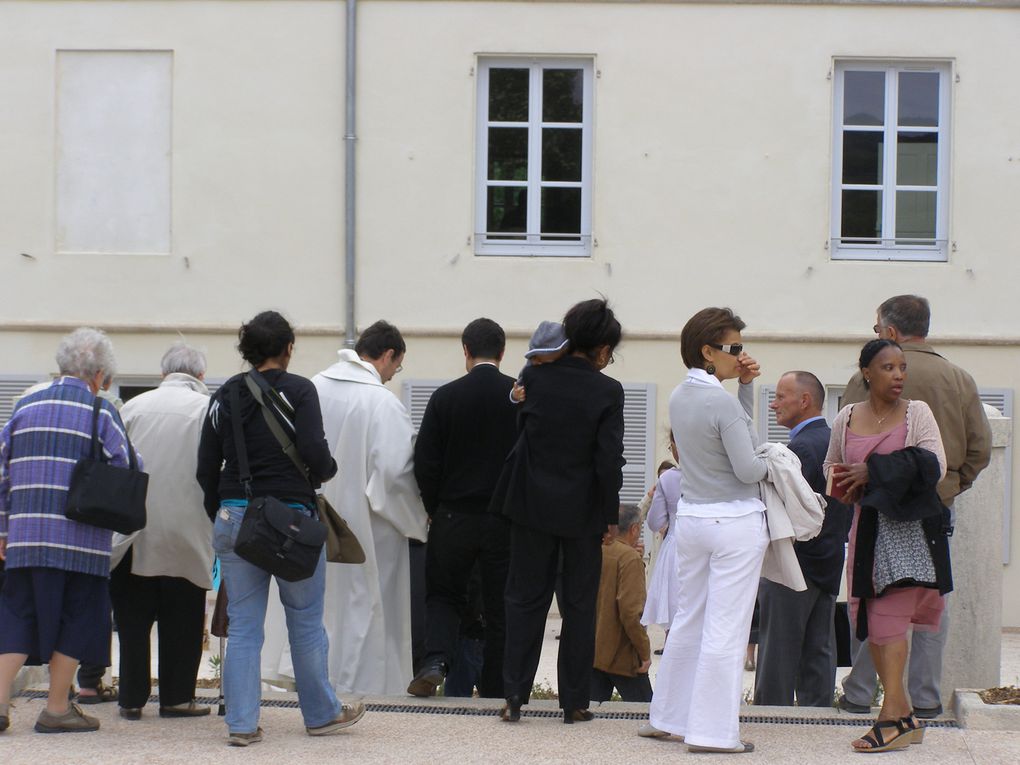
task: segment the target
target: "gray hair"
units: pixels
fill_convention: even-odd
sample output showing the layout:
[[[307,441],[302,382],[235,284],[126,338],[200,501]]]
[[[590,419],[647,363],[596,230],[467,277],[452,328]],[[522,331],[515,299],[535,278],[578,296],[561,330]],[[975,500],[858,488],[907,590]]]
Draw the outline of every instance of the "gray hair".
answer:
[[[101,372],[105,378],[113,376],[117,371],[112,342],[103,330],[87,327],[81,327],[61,339],[55,357],[58,368],[61,375],[76,377],[88,381]]]
[[[163,356],[161,362],[161,371],[164,376],[175,373],[184,373],[199,378],[205,374],[207,366],[205,354],[201,351],[186,344],[179,340],[171,346]]]
[[[626,535],[633,526],[641,522],[641,511],[636,505],[630,504],[621,504],[619,509],[618,532],[620,536]]]
[[[877,312],[881,323],[886,326],[894,327],[903,337],[915,337],[926,338],[929,332],[930,318],[930,304],[926,298],[915,295],[900,295],[888,299],[880,305]]]

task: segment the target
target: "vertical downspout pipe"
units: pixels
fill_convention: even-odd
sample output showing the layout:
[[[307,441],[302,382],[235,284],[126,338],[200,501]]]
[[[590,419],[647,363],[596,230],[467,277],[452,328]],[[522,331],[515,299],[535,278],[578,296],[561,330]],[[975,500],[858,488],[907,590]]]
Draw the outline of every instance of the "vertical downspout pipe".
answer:
[[[355,312],[356,280],[355,236],[355,148],[356,136],[355,132],[356,80],[356,0],[346,0],[346,63],[345,68],[346,90],[346,108],[344,141],[345,151],[345,271],[346,302],[345,309],[345,346],[352,349],[355,345],[357,335]]]

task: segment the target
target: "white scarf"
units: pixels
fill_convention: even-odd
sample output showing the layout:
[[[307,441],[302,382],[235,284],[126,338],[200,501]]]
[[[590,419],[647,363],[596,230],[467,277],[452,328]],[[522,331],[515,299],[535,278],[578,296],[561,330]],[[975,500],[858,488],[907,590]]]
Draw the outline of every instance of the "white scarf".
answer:
[[[723,388],[721,381],[713,375],[708,374],[705,370],[698,368],[691,368],[685,381],[697,385],[705,385]]]

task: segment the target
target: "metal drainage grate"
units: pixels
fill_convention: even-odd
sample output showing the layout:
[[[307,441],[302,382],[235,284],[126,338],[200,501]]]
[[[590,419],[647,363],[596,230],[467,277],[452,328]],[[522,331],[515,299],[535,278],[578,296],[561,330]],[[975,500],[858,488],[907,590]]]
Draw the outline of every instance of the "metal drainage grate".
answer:
[[[366,705],[366,711],[402,714],[425,714],[451,716],[483,716],[496,717],[499,713],[497,709],[459,706],[388,703],[370,703]],[[740,714],[740,722],[747,724],[771,724],[858,727],[874,724],[875,718],[870,716],[848,717],[806,717],[746,714]],[[595,711],[595,717],[600,719],[646,721],[650,718],[647,712],[627,711],[607,711],[599,709]],[[260,706],[267,708],[279,708],[296,709],[300,706],[296,700],[282,699],[262,699]],[[562,716],[562,710],[541,709],[529,710],[524,708],[521,716],[532,718],[558,718]],[[960,727],[955,719],[922,721],[925,727],[954,729]],[[17,697],[31,699],[47,698],[46,691],[22,691]],[[212,696],[201,696],[195,698],[196,704],[217,705],[219,698]],[[149,703],[158,703],[158,696],[149,696]]]

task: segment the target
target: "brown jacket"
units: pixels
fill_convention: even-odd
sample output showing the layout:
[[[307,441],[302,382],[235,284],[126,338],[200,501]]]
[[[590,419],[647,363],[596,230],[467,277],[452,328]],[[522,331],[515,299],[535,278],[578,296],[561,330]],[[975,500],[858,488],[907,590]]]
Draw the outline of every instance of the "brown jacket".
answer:
[[[941,356],[927,343],[904,342],[902,346],[907,367],[902,398],[921,400],[928,404],[938,425],[946,455],[947,468],[945,476],[938,486],[938,492],[943,502],[950,506],[956,496],[970,488],[979,473],[989,464],[991,452],[991,432],[973,377]],[[862,376],[859,371],[848,383],[842,401],[842,406],[867,400],[868,394],[863,384]]]
[[[645,628],[640,622],[645,603],[646,587],[644,564],[640,554],[633,548],[617,539],[608,546],[602,546],[602,569],[596,609],[596,638],[594,668],[611,674],[635,676],[641,663],[650,659],[650,644]]]

